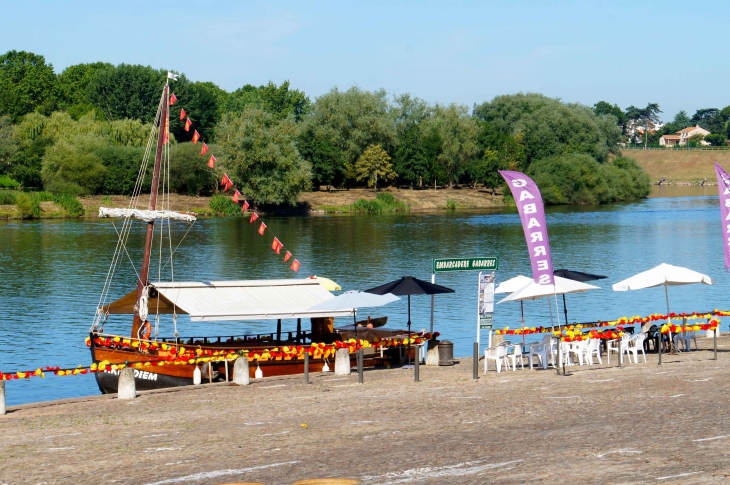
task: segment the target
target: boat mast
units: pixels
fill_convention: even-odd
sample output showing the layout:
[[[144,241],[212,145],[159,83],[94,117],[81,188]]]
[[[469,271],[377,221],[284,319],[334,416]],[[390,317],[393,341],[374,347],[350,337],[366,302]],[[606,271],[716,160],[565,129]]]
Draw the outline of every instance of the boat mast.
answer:
[[[148,210],[156,210],[162,155],[169,123],[169,81],[167,81],[163,89],[161,117],[160,118],[157,144],[154,167]],[[139,308],[140,302],[144,289],[149,283],[148,278],[154,227],[154,219],[148,223],[142,264],[137,285],[136,300],[136,308]],[[140,326],[143,324],[137,310],[134,315],[132,330],[132,338],[137,338]]]

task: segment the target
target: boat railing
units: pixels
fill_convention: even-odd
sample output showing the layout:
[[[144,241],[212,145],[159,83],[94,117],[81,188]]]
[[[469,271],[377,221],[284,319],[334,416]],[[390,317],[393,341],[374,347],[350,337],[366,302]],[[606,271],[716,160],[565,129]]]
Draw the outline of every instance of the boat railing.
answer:
[[[277,333],[270,332],[262,334],[248,334],[217,336],[193,336],[187,337],[183,336],[179,337],[158,337],[149,340],[165,343],[178,343],[184,345],[205,345],[228,344],[265,343],[277,344],[283,340],[277,339]],[[304,332],[288,332],[286,342],[306,343],[307,339],[311,340],[311,334]],[[118,335],[104,334],[98,334],[99,336],[110,337],[115,337]]]

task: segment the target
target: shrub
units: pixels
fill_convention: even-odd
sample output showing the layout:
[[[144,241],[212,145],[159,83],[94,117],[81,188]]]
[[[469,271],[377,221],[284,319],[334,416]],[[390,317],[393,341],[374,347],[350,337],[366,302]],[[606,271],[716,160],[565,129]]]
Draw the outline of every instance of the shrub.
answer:
[[[39,218],[40,214],[40,202],[38,198],[22,192],[16,196],[16,204],[20,212],[23,219]]]
[[[83,216],[85,212],[81,203],[78,198],[72,195],[63,194],[65,195],[56,195],[53,200],[57,204],[61,206],[67,213],[69,215],[77,217]]]
[[[2,190],[0,193],[0,205],[16,205],[16,199],[18,192],[14,191]]]
[[[14,189],[20,186],[20,183],[6,175],[0,175],[0,188],[7,188]]]
[[[355,212],[366,212],[370,214],[380,214],[384,212],[409,211],[410,206],[402,201],[396,200],[391,193],[385,192],[377,195],[375,200],[360,199],[351,205],[349,206],[349,210]]]
[[[213,195],[210,201],[210,207],[214,212],[228,216],[238,215],[242,214],[241,207],[236,203],[229,197],[221,195]]]
[[[455,210],[457,207],[457,203],[454,201],[450,199],[448,199],[446,204],[446,208],[449,210]]]
[[[171,147],[170,162],[170,187],[173,192],[180,194],[194,195],[209,194],[217,185],[217,177],[215,173],[208,168],[206,162],[210,154],[205,158],[200,156],[200,146],[192,143],[181,143]],[[216,145],[209,145],[212,152],[218,152]]]

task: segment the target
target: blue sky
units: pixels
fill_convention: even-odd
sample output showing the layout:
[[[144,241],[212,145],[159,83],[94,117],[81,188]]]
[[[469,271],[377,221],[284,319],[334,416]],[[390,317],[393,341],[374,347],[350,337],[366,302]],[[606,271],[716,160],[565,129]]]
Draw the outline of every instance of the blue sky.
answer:
[[[530,91],[589,105],[603,99],[624,108],[656,101],[663,111],[662,118],[669,121],[680,108],[692,115],[696,109],[730,105],[728,83],[730,68],[724,60],[728,21],[725,3],[570,1],[541,2],[391,1],[290,1],[135,1],[109,2],[70,0],[62,2],[6,0],[0,22],[0,50],[29,50],[45,56],[58,72],[67,66],[83,62],[135,63],[175,69],[195,80],[211,81],[230,91],[246,84],[287,81],[313,98],[336,86],[345,89],[355,84],[367,90],[383,88],[391,94],[407,92],[431,102],[471,104],[492,99],[496,95]]]

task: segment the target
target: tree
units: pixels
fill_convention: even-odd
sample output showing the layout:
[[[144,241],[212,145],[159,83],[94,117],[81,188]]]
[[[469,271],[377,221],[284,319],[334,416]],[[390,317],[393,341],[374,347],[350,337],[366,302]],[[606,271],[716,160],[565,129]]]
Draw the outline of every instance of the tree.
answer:
[[[91,134],[79,135],[68,141],[64,140],[59,141],[47,149],[44,155],[41,174],[45,188],[51,192],[75,195],[86,195],[95,194],[101,188],[106,170],[101,159],[95,152],[104,147],[105,143],[102,137]]]
[[[386,92],[382,90],[373,92],[364,91],[354,86],[346,91],[340,91],[336,88],[318,98],[302,121],[300,142],[300,146],[333,147],[340,155],[336,157],[321,157],[332,163],[341,163],[336,167],[327,167],[326,171],[315,171],[315,179],[322,181],[321,177],[327,177],[326,173],[340,174],[333,183],[343,183],[349,179],[354,179],[354,165],[368,145],[380,145],[384,150],[392,152],[395,135],[395,128],[387,99]],[[308,161],[312,162],[310,150],[303,149]],[[317,143],[311,143],[306,140],[316,139]]]
[[[486,188],[494,189],[504,184],[504,180],[498,172],[500,170],[508,170],[523,171],[525,167],[525,151],[523,143],[523,136],[521,132],[514,136],[500,132],[491,123],[480,121],[479,130],[476,141],[480,157],[475,157],[469,168],[470,179],[475,183],[483,183]]]
[[[617,126],[623,129],[626,121],[626,113],[616,104],[612,105],[605,101],[600,101],[593,106],[594,113],[598,116],[613,116],[616,120]]]
[[[701,109],[697,110],[691,119],[692,124],[698,124],[703,128],[714,134],[721,134],[726,132],[725,125],[727,118],[722,114],[721,110],[714,108],[709,108],[707,109]]]
[[[627,119],[630,123],[630,133],[633,137],[637,127],[641,125],[644,131],[645,145],[645,149],[648,143],[649,131],[659,123],[659,119],[658,114],[662,112],[657,103],[648,103],[646,107],[642,109],[631,106],[626,110],[626,115]]]
[[[51,64],[46,64],[44,57],[30,52],[11,50],[0,57],[0,115],[7,115],[16,123],[23,115],[38,110],[45,112],[50,112],[55,102],[53,95],[56,78]]]
[[[436,160],[445,173],[450,189],[465,171],[471,158],[477,153],[477,147],[475,141],[478,129],[476,120],[470,115],[467,107],[453,104],[445,107],[437,104],[434,108],[434,114],[428,121],[427,125],[437,133],[441,140],[441,146]]]
[[[302,92],[298,90],[291,90],[289,81],[287,80],[277,87],[275,83],[269,81],[268,85],[256,87],[248,84],[230,94],[223,108],[225,112],[241,113],[248,106],[257,107],[266,111],[281,119],[293,115],[296,121],[301,121],[310,104],[309,98]]]
[[[87,95],[89,102],[101,110],[107,120],[117,120],[128,118],[139,120],[145,123],[151,123],[154,119],[160,102],[162,90],[167,77],[167,70],[156,70],[149,66],[121,64],[115,67],[111,66],[98,70],[89,81],[87,85]]]
[[[727,137],[723,134],[711,134],[704,137],[704,141],[708,142],[712,146],[727,146]]]
[[[409,182],[413,188],[416,182],[429,177],[429,163],[422,124],[431,116],[431,110],[426,102],[418,98],[413,98],[407,93],[394,98],[395,143],[396,147],[394,157],[394,167],[399,176]]]
[[[391,158],[380,145],[369,145],[359,158],[355,165],[356,177],[358,181],[367,181],[368,187],[373,187],[377,193],[377,184],[379,179],[385,182],[392,180],[397,176],[390,162]]]
[[[293,204],[301,192],[309,188],[311,177],[311,166],[300,155],[296,148],[297,127],[293,116],[280,120],[276,119],[272,114],[258,108],[248,107],[239,115],[227,113],[217,127],[216,138],[228,160],[219,165],[224,168],[245,196],[260,204]]]
[[[13,136],[14,129],[9,116],[0,116],[0,175],[10,172],[12,167],[12,161],[18,150],[18,146],[16,141]]]
[[[220,98],[221,100],[220,88],[212,83],[191,83],[181,74],[171,87],[178,101],[171,109],[170,122],[170,130],[177,141],[190,141],[193,131],[185,132],[184,127],[185,121],[179,119],[180,108],[185,110],[188,118],[193,122],[193,128],[199,132],[202,141],[208,142],[213,140],[215,127],[221,118]]]
[[[209,169],[200,157],[200,145],[189,143],[179,143],[171,147],[170,154],[170,190],[176,193],[198,196],[209,193],[216,188],[218,179],[216,173]],[[216,145],[210,145],[211,152],[220,153]],[[219,158],[218,163],[226,164],[224,158]]]
[[[96,73],[101,70],[108,68],[113,68],[113,64],[100,62],[95,63],[79,64],[67,67],[57,78],[56,85],[56,93],[59,108],[66,111],[75,119],[76,119],[96,108],[89,100],[87,96],[87,88]]]

